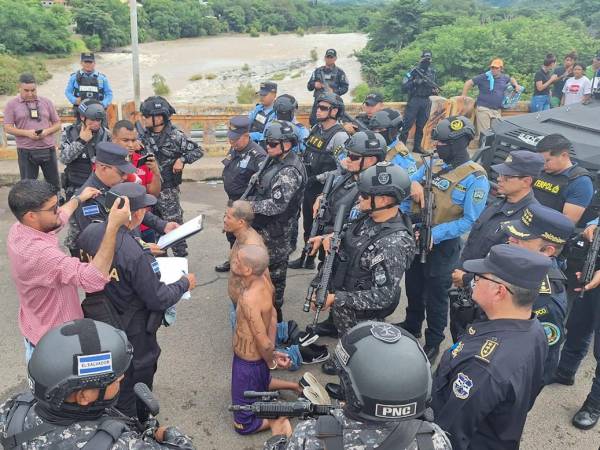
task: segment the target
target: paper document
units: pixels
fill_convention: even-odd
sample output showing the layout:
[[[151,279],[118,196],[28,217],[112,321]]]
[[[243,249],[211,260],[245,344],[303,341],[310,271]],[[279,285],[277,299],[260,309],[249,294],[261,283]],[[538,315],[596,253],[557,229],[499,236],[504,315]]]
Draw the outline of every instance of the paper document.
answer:
[[[155,259],[158,263],[161,276],[160,281],[166,284],[171,284],[177,282],[184,274],[188,274],[188,262],[187,258],[179,257],[159,257]],[[188,290],[181,298],[182,299],[187,300],[191,298],[191,294]]]
[[[157,244],[163,250],[182,240],[183,240],[201,231],[203,227],[203,215],[200,215],[195,218],[185,223],[174,230],[160,237]]]

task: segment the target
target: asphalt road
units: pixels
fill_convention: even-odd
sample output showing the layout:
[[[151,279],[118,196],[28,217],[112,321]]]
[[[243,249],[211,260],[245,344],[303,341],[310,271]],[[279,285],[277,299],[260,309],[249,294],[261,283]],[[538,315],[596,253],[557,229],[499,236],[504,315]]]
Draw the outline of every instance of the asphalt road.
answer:
[[[246,437],[239,436],[233,431],[231,417],[226,408],[230,401],[231,332],[228,320],[227,275],[214,272],[213,267],[226,259],[228,251],[227,242],[221,231],[222,216],[226,199],[221,184],[196,183],[183,184],[183,206],[187,219],[202,213],[206,215],[205,230],[190,240],[190,269],[198,275],[199,285],[192,295],[192,299],[179,304],[177,321],[172,327],[160,329],[159,336],[162,351],[155,383],[155,393],[162,403],[160,417],[162,424],[176,424],[193,437],[197,448],[203,450],[246,450],[261,449],[269,434]],[[595,367],[591,353],[580,367],[574,387],[550,386],[543,390],[528,418],[521,448],[526,450],[573,449],[589,450],[600,448],[600,426],[584,433],[570,426],[570,419],[583,402],[589,390]],[[18,305],[7,262],[4,257],[0,262],[0,291],[4,293],[0,298],[0,353],[2,357],[0,367],[0,398],[4,399],[11,393],[25,388],[26,372],[22,339],[17,324]],[[286,317],[304,325],[311,317],[301,311],[306,288],[312,272],[305,270],[289,272],[284,311]],[[10,226],[15,221],[7,206],[8,188],[0,188],[0,239],[5,240]],[[291,380],[298,379],[304,370],[311,370],[322,382],[333,381],[333,377],[322,375],[318,366],[304,366],[299,372],[277,372],[277,376]],[[403,317],[405,299],[390,320],[398,323]],[[325,340],[333,349],[334,340]]]

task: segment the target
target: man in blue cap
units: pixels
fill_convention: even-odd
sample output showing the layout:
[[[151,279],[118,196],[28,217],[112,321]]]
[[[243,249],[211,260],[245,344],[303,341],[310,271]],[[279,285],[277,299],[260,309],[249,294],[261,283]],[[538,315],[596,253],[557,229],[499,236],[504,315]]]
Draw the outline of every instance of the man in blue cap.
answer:
[[[137,382],[143,382],[152,389],[154,375],[160,353],[156,333],[163,321],[166,310],[177,303],[184,293],[195,288],[196,284],[195,274],[183,274],[179,280],[174,283],[167,285],[160,281],[160,272],[158,263],[150,251],[149,246],[133,233],[143,221],[146,208],[156,204],[157,198],[146,193],[145,188],[139,184],[127,182],[117,184],[109,190],[112,194],[129,199],[131,218],[128,224],[120,228],[117,238],[118,245],[116,249],[110,274],[110,281],[101,293],[87,294],[82,306],[86,317],[106,322],[125,331],[128,339],[133,346],[133,361],[125,373],[125,378],[122,383],[117,408],[129,417],[136,416],[143,421],[148,416],[142,404],[136,405],[136,398],[133,388]],[[96,255],[98,244],[106,232],[106,222],[91,224],[82,231],[77,242],[81,250],[80,258],[84,261],[90,260]],[[103,312],[108,311],[113,324],[106,320],[106,314],[97,315],[99,305]]]
[[[259,169],[261,162],[265,160],[267,155],[264,149],[250,138],[249,132],[250,122],[248,116],[235,116],[230,119],[227,135],[231,148],[226,157],[222,162],[224,166],[222,175],[224,188],[230,203],[239,199],[245,191],[249,183],[251,178]],[[220,272],[228,272],[230,269],[229,259],[223,263],[215,267],[215,271]],[[235,236],[227,231],[226,235],[231,247],[235,241]]]
[[[254,109],[249,113],[250,133],[250,138],[255,142],[263,146],[265,145],[264,132],[267,126],[275,117],[274,103],[277,96],[277,84],[270,81],[260,82],[259,92],[258,90],[256,94],[258,94],[260,98],[260,103],[257,103]]]
[[[87,51],[81,54],[81,69],[71,74],[65,91],[65,95],[69,101],[76,108],[84,99],[92,99],[101,102],[103,107],[106,108],[112,103],[113,93],[106,75],[95,70],[95,54]]]
[[[80,189],[90,186],[100,190],[101,194],[95,198],[83,202],[70,218],[69,223],[70,227],[64,244],[71,252],[72,256],[79,256],[77,241],[79,235],[91,222],[105,222],[108,216],[108,210],[106,206],[106,194],[109,189],[127,180],[127,175],[135,173],[135,168],[128,159],[128,151],[118,145],[108,142],[104,142],[97,145],[94,171]],[[174,222],[167,222],[147,211],[143,223],[150,228],[154,229],[161,233],[166,233],[180,226]]]
[[[432,404],[437,424],[449,435],[453,449],[518,449],[527,414],[543,386],[543,372],[548,350],[547,340],[542,326],[532,311],[539,287],[551,266],[551,260],[545,255],[512,245],[501,244],[493,247],[484,259],[465,261],[464,270],[474,273],[473,298],[487,315],[488,320],[474,322],[460,340],[444,353],[434,377],[432,391]]]
[[[574,234],[574,225],[569,218],[557,211],[539,204],[533,204],[523,210],[522,218],[502,224],[504,229],[508,235],[510,244],[519,246],[550,257],[552,261],[552,265],[540,287],[538,296],[533,307],[534,312],[542,324],[548,340],[549,351],[544,370],[544,383],[549,384],[558,365],[561,344],[564,339],[564,325],[567,309],[566,277],[560,269],[556,260],[570,236]]]

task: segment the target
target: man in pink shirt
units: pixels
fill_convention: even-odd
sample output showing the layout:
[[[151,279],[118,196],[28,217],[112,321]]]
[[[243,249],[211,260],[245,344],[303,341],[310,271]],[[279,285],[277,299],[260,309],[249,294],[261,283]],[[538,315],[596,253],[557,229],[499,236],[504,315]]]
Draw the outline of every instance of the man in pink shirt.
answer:
[[[49,99],[37,96],[37,90],[35,78],[30,74],[21,74],[19,82],[19,95],[6,104],[4,112],[4,122],[6,132],[15,136],[17,146],[18,162],[21,179],[37,179],[40,167],[46,180],[58,189],[60,188],[57,162],[55,133],[61,129],[61,123],[53,104]]]
[[[12,276],[20,302],[19,325],[25,340],[27,361],[37,342],[49,329],[68,321],[83,318],[77,287],[87,292],[100,292],[109,281],[109,273],[114,255],[116,236],[119,228],[129,222],[130,212],[128,199],[123,199],[124,207],[118,208],[120,202],[115,202],[108,217],[108,224],[97,254],[91,263],[81,263],[78,258],[68,256],[59,247],[57,234],[80,203],[101,194],[98,189],[87,187],[81,193],[59,208],[56,190],[47,182],[35,180],[22,180],[11,189],[8,196],[9,207],[18,220],[10,229],[7,239],[7,247]]]

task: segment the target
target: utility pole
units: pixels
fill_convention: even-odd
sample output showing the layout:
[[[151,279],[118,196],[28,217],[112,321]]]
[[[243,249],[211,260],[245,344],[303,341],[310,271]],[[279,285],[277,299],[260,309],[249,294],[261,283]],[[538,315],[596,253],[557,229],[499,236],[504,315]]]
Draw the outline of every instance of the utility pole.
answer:
[[[136,0],[130,0],[130,19],[131,37],[132,59],[133,78],[134,100],[136,111],[139,110],[141,100],[140,95],[140,73],[139,58],[138,35],[137,10],[137,4]]]

